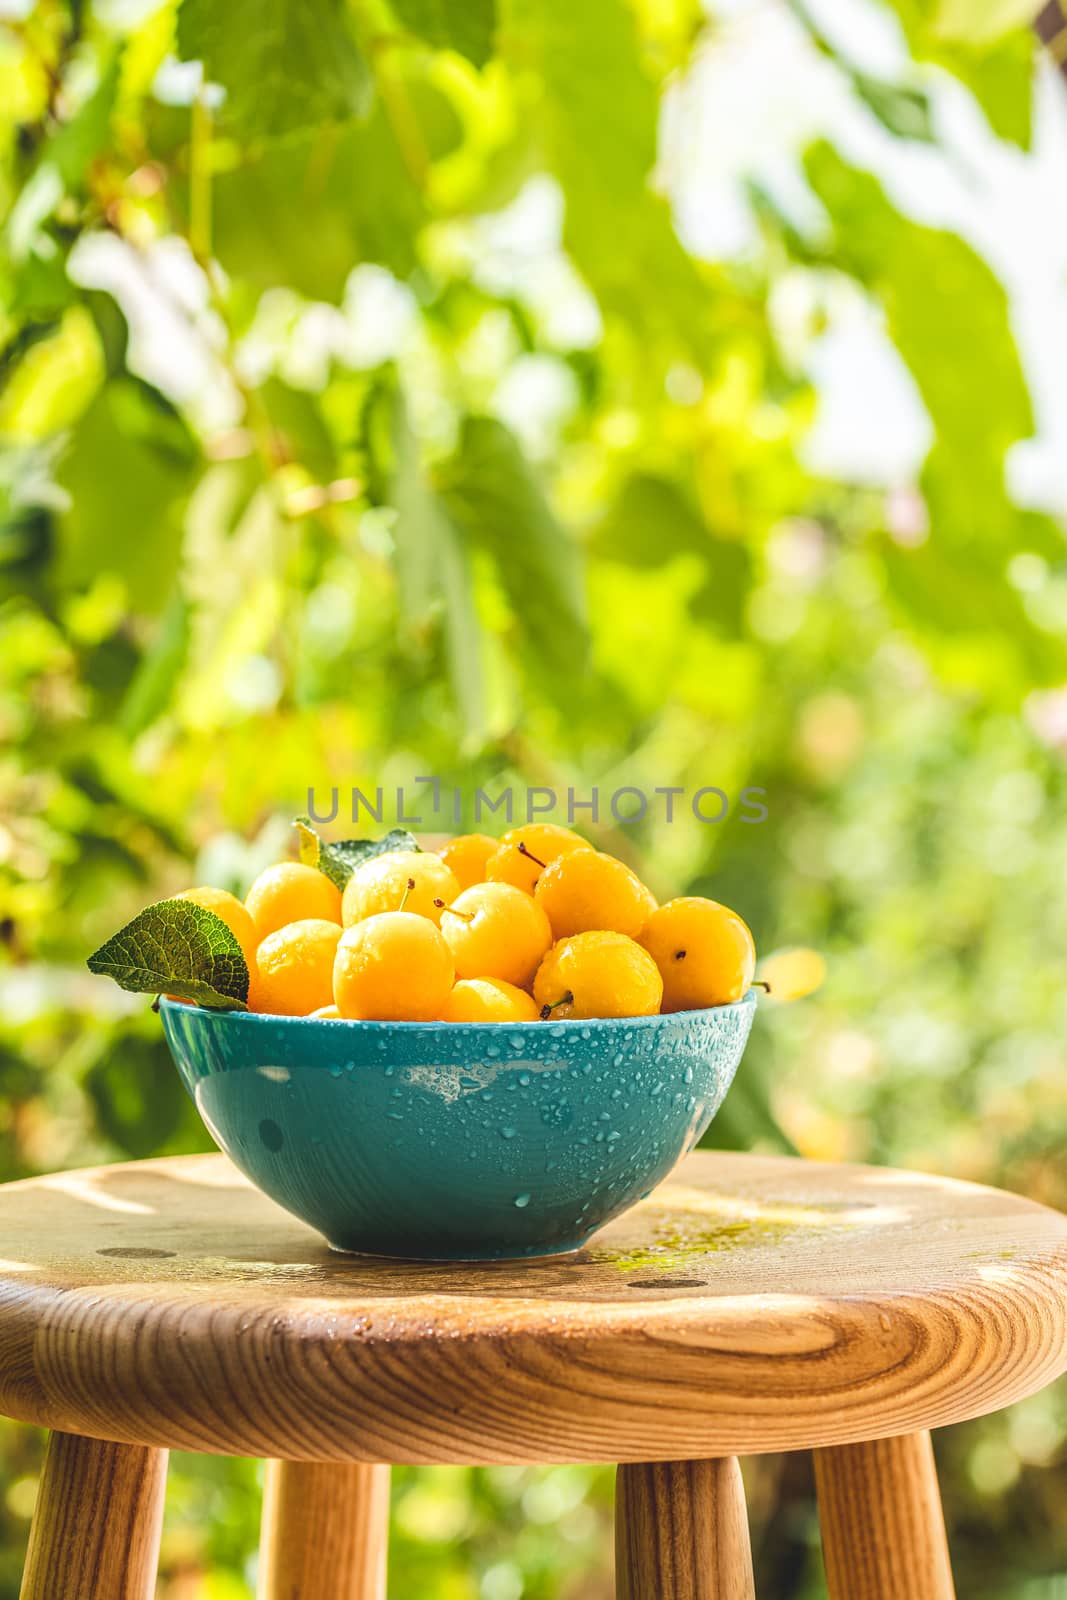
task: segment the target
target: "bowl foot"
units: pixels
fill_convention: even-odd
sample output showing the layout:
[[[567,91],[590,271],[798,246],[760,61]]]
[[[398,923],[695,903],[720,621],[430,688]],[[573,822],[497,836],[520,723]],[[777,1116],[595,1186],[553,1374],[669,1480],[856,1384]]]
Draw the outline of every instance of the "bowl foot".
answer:
[[[591,1234],[580,1239],[547,1247],[539,1246],[526,1249],[488,1247],[479,1251],[405,1254],[355,1249],[337,1244],[330,1240],[326,1241],[331,1251],[339,1255],[386,1262],[403,1262],[429,1264],[464,1264],[483,1265],[491,1263],[534,1263],[576,1253],[583,1248]]]

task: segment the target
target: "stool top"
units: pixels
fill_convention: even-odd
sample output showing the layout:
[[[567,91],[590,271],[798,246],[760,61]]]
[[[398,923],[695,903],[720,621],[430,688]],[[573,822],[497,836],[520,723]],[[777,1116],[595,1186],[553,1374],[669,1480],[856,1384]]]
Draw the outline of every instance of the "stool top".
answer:
[[[900,1433],[981,1415],[1035,1391],[1067,1369],[1067,1217],[1007,1193],[930,1175],[701,1151],[687,1158],[655,1193],[573,1255],[520,1263],[422,1264],[334,1254],[318,1235],[254,1190],[221,1154],[148,1161],[33,1179],[0,1188],[0,1411],[17,1419],[92,1436],[196,1450],[307,1459],[451,1462],[680,1459],[834,1444]]]

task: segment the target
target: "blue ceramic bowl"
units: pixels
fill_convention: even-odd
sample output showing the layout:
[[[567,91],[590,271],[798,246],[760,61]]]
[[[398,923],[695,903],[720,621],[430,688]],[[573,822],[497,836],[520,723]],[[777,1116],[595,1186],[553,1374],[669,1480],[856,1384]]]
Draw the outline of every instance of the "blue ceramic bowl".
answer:
[[[730,1086],[750,1030],[756,1004],[752,992],[742,1002],[713,1009],[642,1018],[503,1024],[351,1022],[210,1011],[163,999],[161,1010],[166,1037],[182,1077],[211,1135],[242,1172],[268,1196],[318,1230],[339,1250],[427,1260],[515,1258],[573,1251],[606,1222],[648,1193],[703,1134]]]

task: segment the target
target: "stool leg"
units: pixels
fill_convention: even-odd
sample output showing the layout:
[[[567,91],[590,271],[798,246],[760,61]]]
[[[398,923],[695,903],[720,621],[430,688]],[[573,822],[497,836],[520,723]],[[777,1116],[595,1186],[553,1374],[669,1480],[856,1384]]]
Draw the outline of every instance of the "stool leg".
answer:
[[[736,1458],[674,1463],[624,1464],[618,1470],[616,1485],[616,1600],[754,1600],[753,1574],[743,1484]]]
[[[168,1456],[164,1450],[53,1433],[48,1441],[19,1600],[56,1600],[60,1596],[89,1600],[152,1600],[155,1588]]]
[[[352,1463],[296,1463],[271,1460],[267,1464],[260,1560],[259,1600],[384,1600],[387,1552],[390,1467]]]
[[[921,1433],[819,1450],[813,1452],[829,1596],[837,1600],[953,1600],[954,1591],[930,1434]]]

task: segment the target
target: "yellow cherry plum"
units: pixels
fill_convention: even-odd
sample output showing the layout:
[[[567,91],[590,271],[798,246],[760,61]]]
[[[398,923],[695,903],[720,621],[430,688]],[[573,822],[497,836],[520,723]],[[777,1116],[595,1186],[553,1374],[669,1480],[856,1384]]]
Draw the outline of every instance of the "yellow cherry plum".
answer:
[[[450,1022],[478,1023],[489,1022],[532,1022],[537,1020],[539,1015],[538,1007],[527,991],[500,979],[486,978],[457,980],[442,1011],[442,1020]]]
[[[662,1010],[669,1012],[728,1004],[741,999],[752,984],[757,956],[752,934],[742,919],[729,908],[703,897],[687,896],[669,901],[652,913],[641,935],[641,943],[653,958],[662,977],[664,988]]]
[[[463,891],[442,914],[441,931],[451,949],[458,978],[497,978],[521,988],[528,986],[553,938],[547,917],[530,895],[506,882],[486,882]]]
[[[504,834],[497,849],[487,860],[485,876],[488,880],[508,883],[532,895],[542,872],[549,863],[564,854],[593,849],[590,845],[571,829],[552,823],[533,823],[511,829]]]
[[[483,833],[471,833],[450,838],[437,852],[454,874],[461,891],[487,879],[486,869],[489,858],[498,848],[500,841]]]
[[[664,986],[655,962],[641,946],[627,935],[607,930],[590,930],[556,942],[540,964],[532,991],[542,1017],[555,1019],[576,1018],[583,1019],[653,1015],[659,1011]]]
[[[366,859],[354,871],[344,891],[342,906],[342,920],[346,928],[374,915],[403,909],[408,913],[423,916],[436,925],[440,922],[441,911],[460,891],[455,874],[436,853],[394,849]]]
[[[338,923],[322,919],[304,919],[290,923],[266,936],[258,945],[250,975],[248,1010],[292,1016],[306,1016],[332,1001],[334,957],[342,929]]]
[[[548,917],[555,940],[595,929],[613,931],[637,938],[656,905],[655,898],[634,872],[622,862],[608,854],[586,849],[559,856],[544,869],[536,885],[535,898]]]
[[[283,862],[267,868],[255,879],[246,896],[245,904],[256,930],[257,938],[262,939],[289,923],[312,919],[341,923],[341,892],[318,868],[295,862]]]
[[[406,910],[381,912],[349,926],[340,937],[333,969],[333,997],[341,1017],[385,1021],[431,1021],[440,1018],[455,980],[452,954],[440,931],[429,918]]]

